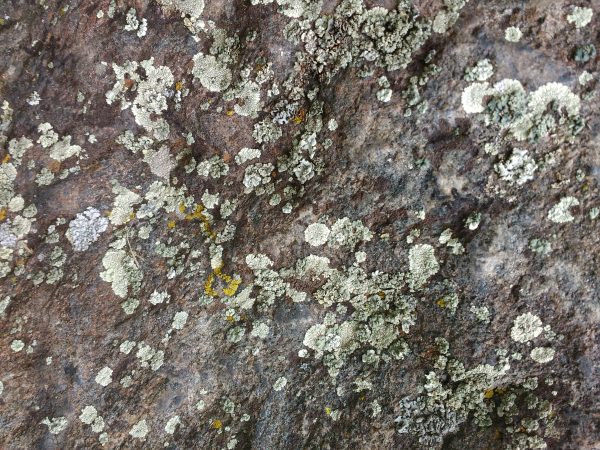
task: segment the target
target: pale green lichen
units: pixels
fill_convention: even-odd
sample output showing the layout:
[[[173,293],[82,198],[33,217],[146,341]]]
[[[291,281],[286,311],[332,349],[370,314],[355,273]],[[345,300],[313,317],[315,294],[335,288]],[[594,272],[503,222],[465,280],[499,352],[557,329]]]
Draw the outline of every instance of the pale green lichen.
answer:
[[[171,435],[175,433],[177,426],[181,424],[181,422],[180,418],[178,415],[171,417],[167,422],[164,428],[164,429],[166,433]]]
[[[146,437],[149,432],[150,431],[146,420],[144,419],[135,423],[129,432],[129,433],[132,437],[136,439],[145,440]]]
[[[58,417],[52,418],[46,417],[41,423],[47,426],[50,433],[56,435],[60,433],[65,430],[68,425],[68,421],[65,417],[61,416],[62,417]]]
[[[226,63],[220,60],[215,55],[206,55],[202,53],[198,53],[193,57],[194,66],[191,73],[199,80],[203,87],[212,92],[218,92],[223,91],[228,88],[231,82],[232,78],[231,70],[227,67]]]
[[[494,73],[494,69],[488,58],[478,61],[476,65],[465,70],[464,80],[470,82],[478,81],[479,82],[485,81],[491,77]]]
[[[122,298],[126,298],[130,287],[134,295],[139,289],[143,276],[134,259],[125,251],[120,249],[115,250],[108,250],[102,261],[105,270],[99,274],[103,280],[110,283],[113,291],[116,295]]]
[[[103,367],[98,373],[95,378],[96,383],[104,387],[108,386],[112,381],[112,376],[113,370],[109,367]]]
[[[308,225],[304,232],[304,236],[305,240],[309,245],[317,247],[318,246],[324,245],[327,241],[330,233],[330,229],[325,224],[319,223],[315,223]]]
[[[513,340],[520,343],[525,343],[530,341],[539,336],[543,332],[542,320],[537,316],[528,312],[517,317],[514,321],[510,333]]]
[[[553,348],[549,347],[536,347],[531,351],[530,356],[534,361],[538,363],[543,364],[547,363],[553,360],[556,352]]]
[[[534,179],[534,173],[538,167],[534,159],[530,157],[527,151],[519,148],[514,148],[509,158],[499,163],[495,164],[494,168],[502,180],[506,181],[511,184],[521,185],[529,181]]]
[[[505,29],[505,40],[509,42],[515,43],[520,41],[522,37],[523,33],[522,32],[519,28],[514,26],[511,26]]]
[[[337,220],[333,225],[327,239],[328,245],[334,248],[345,247],[353,250],[360,242],[369,242],[373,237],[373,233],[359,220],[352,221],[349,217],[344,217]]]
[[[244,164],[246,162],[255,159],[260,158],[261,154],[261,150],[256,148],[248,148],[246,147],[241,149],[235,157],[235,160],[238,165]]]
[[[117,80],[111,90],[106,93],[106,102],[111,104],[118,100],[121,104],[121,109],[131,108],[133,114],[137,124],[141,126],[159,140],[166,140],[169,134],[170,128],[166,120],[161,117],[163,111],[168,109],[166,92],[174,83],[173,75],[170,69],[165,66],[154,67],[154,57],[139,63],[135,61],[128,61],[122,66],[113,63],[113,68]],[[131,79],[136,96],[132,102],[128,101],[125,95],[128,91],[128,85],[124,80]],[[140,75],[139,68],[143,69],[144,75]]]
[[[529,243],[529,248],[534,252],[542,255],[546,255],[550,253],[552,249],[551,243],[545,239],[540,239],[534,238]]]
[[[285,387],[287,384],[287,379],[284,377],[279,377],[275,382],[273,386],[273,389],[276,391],[280,391],[285,388]]]
[[[574,197],[570,196],[566,196],[561,199],[557,204],[550,209],[547,216],[549,220],[555,223],[566,223],[574,221],[574,217],[569,210],[571,208],[579,205],[579,201]]]
[[[411,247],[409,251],[410,284],[413,289],[421,288],[427,281],[427,280],[438,272],[440,266],[435,256],[435,250],[430,244],[418,244]]]
[[[188,313],[184,311],[179,311],[174,315],[172,323],[171,328],[175,330],[182,330],[185,325],[187,321],[188,317]]]
[[[571,13],[567,17],[567,21],[572,24],[574,24],[577,29],[585,27],[587,25],[591,22],[593,15],[593,10],[588,7],[584,7],[574,6]]]
[[[110,213],[109,220],[114,225],[122,225],[131,220],[133,213],[133,206],[137,204],[141,201],[141,197],[134,192],[116,183],[112,190],[116,196],[114,200],[113,208]]]

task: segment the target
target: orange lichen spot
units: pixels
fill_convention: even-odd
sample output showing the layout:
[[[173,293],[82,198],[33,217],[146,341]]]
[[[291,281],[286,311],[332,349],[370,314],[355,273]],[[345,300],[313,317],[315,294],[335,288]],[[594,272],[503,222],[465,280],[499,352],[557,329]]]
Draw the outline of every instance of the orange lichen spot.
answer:
[[[231,161],[231,154],[229,152],[225,151],[222,158],[225,163],[227,163]]]
[[[226,115],[230,117],[234,115],[234,110],[230,110],[232,109],[226,111]]]
[[[175,87],[176,91],[181,91],[183,87],[184,84],[183,81],[178,81],[177,83],[176,81]]]
[[[293,122],[297,125],[298,125],[304,121],[306,116],[306,112],[304,108],[303,107],[293,119]]]
[[[7,209],[5,208],[0,208],[0,221],[4,221],[6,219],[7,215]]]
[[[175,228],[176,224],[177,223],[173,220],[169,220],[171,221],[168,221],[167,226],[170,230],[171,229]]]
[[[219,430],[221,429],[223,425],[222,426],[222,421],[218,419],[217,419],[213,421],[211,426],[212,426],[213,429]]]
[[[194,211],[190,214],[187,214],[185,217],[186,220],[191,220],[198,219],[203,223],[203,227],[205,232],[212,240],[216,239],[216,234],[211,229],[211,225],[209,220],[207,216],[203,212],[205,207],[201,204],[197,204]]]
[[[9,162],[11,158],[11,155],[10,154],[6,154],[2,160],[3,165],[4,164]]]
[[[233,279],[224,289],[223,287],[223,292],[226,296],[230,297],[236,294],[238,288],[241,283],[241,279]]]
[[[218,297],[218,292],[214,290],[212,286],[215,278],[214,273],[210,273],[207,279],[204,284],[204,290],[205,294],[211,297]]]
[[[492,388],[493,389],[489,389],[484,392],[484,398],[489,399],[493,397],[494,395],[494,389]]]

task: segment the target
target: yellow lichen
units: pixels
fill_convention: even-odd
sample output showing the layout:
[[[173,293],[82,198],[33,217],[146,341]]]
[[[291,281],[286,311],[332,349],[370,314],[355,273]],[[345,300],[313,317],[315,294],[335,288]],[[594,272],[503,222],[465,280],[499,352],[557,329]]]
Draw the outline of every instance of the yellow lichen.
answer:
[[[494,395],[494,389],[492,388],[493,389],[489,389],[484,392],[484,398],[489,399],[493,397]]]
[[[222,272],[222,264],[214,269],[212,273],[208,277],[205,283],[204,288],[206,294],[212,297],[216,297],[219,296],[218,292],[212,286],[216,277],[228,284],[222,289],[223,294],[229,297],[235,295],[239,286],[241,283],[241,279],[237,278],[234,278],[231,276]]]
[[[222,427],[222,421],[218,419],[217,419],[213,421],[212,426],[213,429],[220,430]]]
[[[176,224],[177,223],[173,220],[169,220],[171,221],[168,221],[167,226],[170,230],[171,229],[175,228]]]

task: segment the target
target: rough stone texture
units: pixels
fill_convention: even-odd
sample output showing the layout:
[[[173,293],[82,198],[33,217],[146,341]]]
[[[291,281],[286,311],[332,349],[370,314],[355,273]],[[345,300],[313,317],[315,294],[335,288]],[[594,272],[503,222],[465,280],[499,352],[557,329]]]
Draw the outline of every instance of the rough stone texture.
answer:
[[[177,10],[153,1],[115,2],[114,18],[109,17],[109,1],[25,1],[0,3],[0,99],[14,111],[0,132],[2,165],[16,163],[8,144],[24,136],[34,144],[23,155],[9,198],[19,194],[37,209],[31,229],[14,245],[7,241],[9,271],[0,281],[2,312],[0,316],[0,446],[7,449],[102,448],[110,448],[295,449],[305,448],[418,449],[490,449],[511,448],[600,449],[599,286],[599,219],[592,218],[599,201],[600,155],[597,58],[577,63],[573,55],[580,45],[598,42],[600,5],[596,0],[572,3],[593,8],[593,21],[579,30],[566,20],[573,4],[565,1],[469,1],[443,35],[432,33],[412,54],[408,68],[388,71],[372,62],[317,74],[308,58],[294,66],[295,53],[308,51],[283,37],[290,20],[277,4],[253,5],[247,1],[207,1],[201,18],[240,38],[237,57],[228,63],[234,86],[270,62],[275,76],[261,87],[262,110],[254,117],[234,113],[235,96],[207,90],[191,75],[196,53],[209,53],[213,38],[199,31],[195,40]],[[334,378],[312,349],[300,358],[306,332],[337,307],[322,305],[314,295],[325,279],[305,277],[290,284],[308,296],[300,303],[278,291],[272,302],[260,297],[261,285],[245,256],[267,254],[278,273],[310,254],[329,257],[331,267],[343,271],[365,252],[364,272],[409,273],[409,249],[416,244],[433,245],[440,268],[420,290],[402,284],[399,293],[415,299],[415,322],[406,333],[394,325],[411,350],[403,359],[365,363],[366,344],[348,356]],[[486,57],[495,68],[490,85],[505,78],[518,79],[529,93],[550,82],[561,82],[581,98],[582,130],[573,137],[563,127],[535,142],[517,142],[503,129],[463,110],[464,71]],[[410,416],[400,405],[421,395],[428,373],[437,372],[447,399],[456,387],[440,357],[439,336],[449,341],[448,360],[459,360],[468,371],[482,364],[499,365],[504,349],[511,367],[477,389],[478,403],[489,409],[489,424],[479,427],[472,409],[454,427],[448,418],[430,432],[439,438],[424,442],[422,431],[399,432],[398,416]],[[155,151],[165,144],[177,162],[167,181],[147,164],[151,156],[129,150],[116,141],[125,132],[152,137],[118,101],[108,105],[105,96],[117,80],[123,83],[127,100],[135,98],[136,81],[115,79],[112,65],[154,57],[154,67],[168,66],[176,82],[164,92],[168,108],[161,113],[171,129],[167,139],[151,147]],[[132,206],[131,220],[122,225],[110,224],[85,251],[76,252],[65,235],[72,220],[91,206],[108,218],[114,207],[114,182],[144,197],[154,181],[185,189],[194,202],[155,211],[152,220],[138,216],[143,201]],[[305,227],[318,221],[331,227],[342,217],[361,221],[374,235],[353,247],[311,246],[304,239]],[[275,104],[290,94],[281,87],[290,74],[303,94],[277,142],[259,145],[252,136],[254,124],[275,114]],[[315,117],[321,117],[317,156],[302,156],[317,166],[314,175],[303,183],[278,165],[278,158],[290,152]],[[127,297],[140,303],[127,314],[108,281],[100,275],[107,250],[121,236],[121,249],[140,279],[130,277]],[[270,194],[244,193],[244,169],[253,163],[272,164],[270,187],[283,196],[286,185],[296,187],[289,214],[269,203]],[[531,180],[519,186],[500,179],[493,166],[507,159],[515,147],[527,150],[540,166]],[[86,153],[57,162],[38,142],[38,125],[46,122]],[[529,311],[551,328],[527,344],[510,339],[514,318]],[[228,165],[228,173],[218,178],[184,170],[189,161],[202,162],[214,156]],[[206,191],[239,204],[227,219],[216,208],[193,213]],[[548,211],[567,195],[577,199],[572,222],[556,223],[548,220]],[[433,20],[444,7],[442,0],[415,1],[411,20]],[[412,77],[427,73],[432,63],[438,67],[418,87],[421,99],[411,108],[404,95]],[[148,21],[145,37],[124,29],[129,8]],[[56,175],[78,164],[79,170],[41,187],[34,180],[44,167]],[[137,355],[147,346],[164,353],[164,362],[147,368]],[[248,287],[258,299],[250,310],[234,307],[232,298]],[[552,347],[557,354],[543,365],[529,358],[533,347]],[[236,165],[234,156],[243,148],[262,148],[260,159]],[[95,429],[78,416],[91,404],[105,423]],[[447,228],[464,248],[462,253],[437,239]],[[0,209],[1,226],[24,214],[7,206]],[[504,29],[518,25],[524,36],[516,43],[504,40]],[[389,103],[377,100],[384,74],[393,93]],[[234,237],[221,243],[215,236],[229,223],[236,226]],[[104,388],[95,378],[104,367],[112,368],[112,381]],[[532,251],[533,238],[551,242],[549,253]],[[161,245],[181,245],[176,257],[157,254]],[[482,214],[478,228],[469,230],[464,223],[473,212]],[[472,307],[489,309],[489,324],[476,318]],[[247,330],[237,343],[228,338],[235,326]],[[513,393],[513,414],[497,414]],[[261,322],[269,325],[265,339],[251,332]],[[337,3],[325,0],[319,14],[332,14]],[[545,417],[528,405],[548,401]],[[595,77],[583,87],[577,78],[585,70]],[[154,291],[169,293],[162,303],[149,301]],[[171,326],[179,311],[188,312],[187,322]],[[372,388],[355,393],[358,379],[368,380]],[[138,343],[128,354],[118,349],[125,340]],[[338,317],[350,316],[356,306],[347,302]],[[485,143],[497,143],[498,155],[484,152]],[[135,234],[145,225],[152,227],[146,240]],[[323,111],[311,116],[311,104],[321,101]],[[216,244],[222,245],[222,263],[213,257]],[[274,79],[281,93],[266,97]],[[35,90],[41,98],[38,105],[26,102]],[[281,376],[288,382],[280,391],[272,387]],[[393,1],[369,2],[393,10]],[[389,295],[373,292],[367,303]],[[177,109],[176,95],[189,88]],[[373,69],[370,77],[360,77],[363,69]],[[458,297],[455,313],[448,302]],[[539,428],[521,421],[534,418]],[[305,95],[319,86],[313,100]],[[541,164],[552,154],[555,163]],[[382,408],[375,415],[373,400]]]

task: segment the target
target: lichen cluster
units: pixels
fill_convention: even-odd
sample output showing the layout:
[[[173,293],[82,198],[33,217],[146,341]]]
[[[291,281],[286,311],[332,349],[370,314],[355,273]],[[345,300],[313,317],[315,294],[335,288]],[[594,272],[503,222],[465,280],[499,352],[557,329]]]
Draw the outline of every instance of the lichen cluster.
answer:
[[[153,448],[195,438],[201,448],[239,448],[249,445],[267,417],[284,416],[280,401],[302,411],[298,436],[311,436],[336,422],[378,425],[412,448],[441,448],[451,436],[472,431],[481,437],[497,426],[505,449],[539,449],[559,436],[554,368],[566,357],[551,309],[527,300],[526,262],[574,285],[590,275],[565,262],[542,266],[564,247],[560,235],[600,217],[592,178],[596,168],[578,167],[571,179],[560,175],[565,154],[584,132],[597,77],[591,66],[597,54],[594,44],[581,42],[569,56],[579,75],[535,82],[505,78],[507,70],[490,49],[449,64],[449,49],[432,49],[460,28],[463,11],[477,12],[475,2],[446,0],[425,6],[402,0],[390,8],[354,0],[327,3],[317,0],[252,0],[243,6],[262,19],[233,27],[202,0],[160,0],[147,7],[129,7],[113,0],[96,8],[90,19],[119,28],[114,38],[139,45],[171,32],[185,35],[185,44],[173,49],[170,40],[152,41],[160,52],[119,52],[93,69],[107,80],[103,86],[83,86],[73,94],[73,122],[82,117],[87,128],[70,127],[51,118],[53,108],[41,83],[16,102],[2,99],[0,121],[0,278],[6,289],[0,300],[0,318],[8,324],[5,342],[11,362],[36,357],[27,367],[47,366],[69,376],[69,407],[47,400],[37,423],[55,437],[81,435],[61,442],[93,442],[108,448],[148,445]],[[69,348],[40,360],[45,347],[29,324],[40,312],[16,313],[32,291],[81,327],[68,332],[58,323],[45,324],[72,344],[71,335],[102,352],[91,354]],[[535,211],[517,203],[530,189],[552,189],[549,207],[539,208],[543,221],[526,228],[503,217]],[[494,24],[495,42],[508,48],[531,45],[536,29],[512,26]],[[593,27],[593,9],[574,5],[560,21],[579,34]],[[0,370],[0,402],[19,390],[19,376]],[[261,20],[278,33],[271,49],[257,50],[266,39]],[[366,130],[357,129],[354,113],[365,114],[363,102],[372,102]],[[352,91],[353,101],[342,114],[331,106]],[[452,89],[441,94],[429,86],[442,77]],[[141,394],[143,407],[133,408],[132,392]],[[90,293],[88,299],[64,293],[70,289]],[[475,184],[481,189],[467,195],[461,187]],[[461,154],[464,146],[478,156],[473,160]],[[551,303],[551,287],[538,296]],[[351,90],[335,91],[351,79]],[[61,69],[49,60],[43,70]],[[89,119],[89,108],[104,115]],[[80,191],[67,192],[75,181]],[[53,20],[68,14],[67,6]]]

